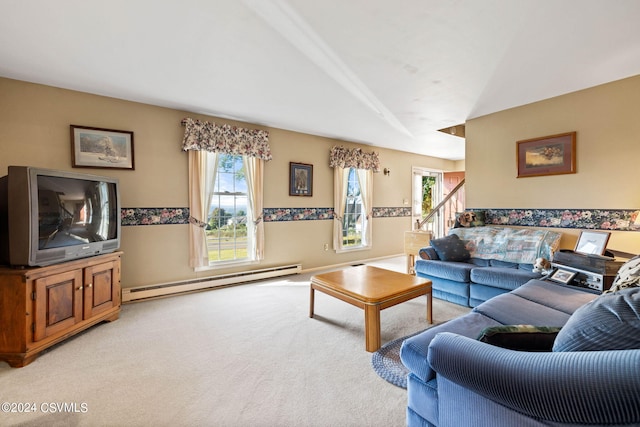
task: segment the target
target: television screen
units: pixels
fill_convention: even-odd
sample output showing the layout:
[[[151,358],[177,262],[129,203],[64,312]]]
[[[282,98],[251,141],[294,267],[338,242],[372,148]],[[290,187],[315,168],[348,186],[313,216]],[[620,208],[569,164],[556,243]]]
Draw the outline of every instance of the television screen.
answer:
[[[104,241],[116,238],[118,217],[115,204],[115,184],[99,181],[94,181],[42,175],[38,175],[37,179],[38,199],[38,218],[39,230],[38,249],[45,249],[61,247],[86,243]]]

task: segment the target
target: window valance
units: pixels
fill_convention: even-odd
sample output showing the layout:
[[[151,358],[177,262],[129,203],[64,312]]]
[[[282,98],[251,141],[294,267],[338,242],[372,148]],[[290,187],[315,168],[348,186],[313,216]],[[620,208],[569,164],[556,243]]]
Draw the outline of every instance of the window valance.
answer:
[[[268,142],[269,132],[262,130],[250,129],[232,126],[224,124],[220,125],[215,123],[185,118],[181,122],[185,127],[185,131],[182,146],[182,151],[206,151],[237,155],[244,155],[261,159],[267,161],[272,159],[270,148]]]
[[[380,172],[380,163],[378,154],[374,152],[366,153],[360,148],[349,149],[341,146],[335,146],[331,148],[330,157],[330,167],[350,168],[352,167],[358,169],[373,170],[373,172]]]

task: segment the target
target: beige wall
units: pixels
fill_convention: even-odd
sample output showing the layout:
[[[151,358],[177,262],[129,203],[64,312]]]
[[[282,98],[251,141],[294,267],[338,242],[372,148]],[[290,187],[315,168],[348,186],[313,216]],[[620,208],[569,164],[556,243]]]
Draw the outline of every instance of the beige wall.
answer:
[[[470,120],[466,124],[466,168],[467,206],[475,208],[636,209],[640,207],[640,191],[636,183],[640,154],[638,107],[640,103],[640,75],[619,81]],[[521,178],[517,178],[516,157],[516,141],[562,133],[577,131],[577,174]],[[636,232],[612,232],[608,248],[633,253],[640,253],[640,234]],[[560,229],[565,235],[561,243],[562,247],[573,249],[579,230]]]
[[[26,165],[72,171],[69,124],[134,131],[135,171],[103,169],[72,169],[77,171],[117,177],[121,183],[122,207],[130,208],[188,207],[187,155],[179,150],[184,128],[179,123],[185,116],[255,128],[259,126],[188,113],[181,111],[0,78],[0,176],[6,175],[8,165]],[[351,147],[358,146],[331,139],[277,129],[268,129],[274,159],[266,164],[264,206],[269,208],[308,207],[329,208],[333,206],[333,171],[328,166],[329,148],[337,144]],[[411,227],[409,216],[397,218],[377,218],[373,220],[374,241],[372,250],[343,254],[323,250],[324,243],[331,243],[331,221],[265,222],[265,259],[257,268],[300,262],[307,269],[403,253],[402,234]],[[123,256],[123,287],[129,287],[189,279],[230,272],[234,269],[194,273],[188,266],[188,238],[186,225],[123,226],[122,244]],[[392,150],[361,146],[366,150],[379,151],[382,167],[391,169],[392,175],[374,174],[374,207],[402,207],[405,199],[411,201],[411,166],[417,166],[440,170],[458,170],[460,163]],[[289,197],[288,192],[288,174],[290,161],[314,164],[313,197]]]

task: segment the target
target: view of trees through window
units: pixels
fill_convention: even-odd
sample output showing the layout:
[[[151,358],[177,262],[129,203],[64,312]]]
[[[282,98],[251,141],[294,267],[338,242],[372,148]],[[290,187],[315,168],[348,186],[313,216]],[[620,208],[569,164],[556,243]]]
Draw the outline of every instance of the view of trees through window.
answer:
[[[422,176],[422,217],[424,218],[432,211],[433,207],[433,194],[434,188],[436,184],[436,176]]]
[[[362,246],[362,235],[366,220],[362,213],[363,211],[361,193],[361,189],[356,170],[355,168],[350,168],[348,177],[348,181],[345,210],[343,218],[343,248]]]
[[[215,178],[214,191],[210,205],[206,235],[210,262],[218,262],[239,260],[248,258],[247,221],[247,184],[244,171],[242,156],[238,156],[226,154],[219,154]]]

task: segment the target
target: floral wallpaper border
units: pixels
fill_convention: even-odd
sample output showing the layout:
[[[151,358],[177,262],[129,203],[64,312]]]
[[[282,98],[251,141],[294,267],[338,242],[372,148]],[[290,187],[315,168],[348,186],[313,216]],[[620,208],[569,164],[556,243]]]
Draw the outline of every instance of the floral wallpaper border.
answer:
[[[180,224],[189,224],[189,208],[123,208],[121,211],[121,226],[128,226],[155,225]]]
[[[466,209],[484,213],[484,220],[486,224],[580,229],[630,231],[640,231],[640,210],[606,209]],[[122,208],[121,213],[121,226],[188,224],[189,208]],[[319,220],[332,220],[334,216],[333,208],[264,208],[264,222],[277,222]],[[373,218],[411,217],[411,207],[378,207],[373,209]]]
[[[484,220],[486,224],[524,226],[602,230],[633,231],[640,231],[640,224],[636,223],[640,210],[606,209],[466,209],[478,212],[484,212]]]
[[[188,224],[189,212],[189,208],[125,208],[121,209],[121,226],[127,226]],[[332,220],[334,216],[333,208],[264,208],[264,222],[279,222],[309,220]],[[396,217],[407,217],[411,215],[411,208],[401,207],[382,207],[373,209],[373,218]]]

